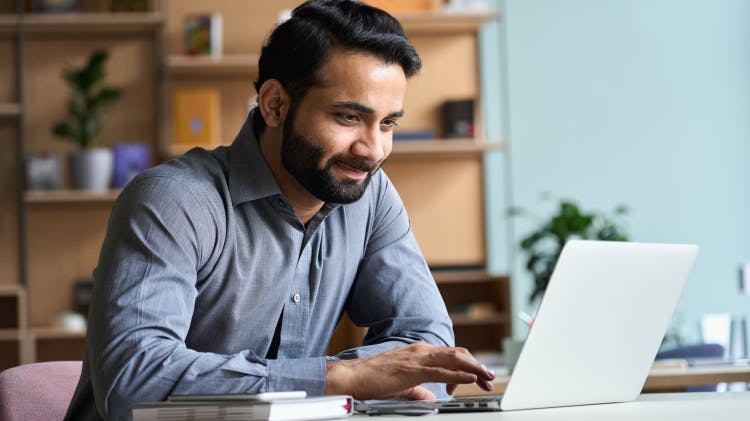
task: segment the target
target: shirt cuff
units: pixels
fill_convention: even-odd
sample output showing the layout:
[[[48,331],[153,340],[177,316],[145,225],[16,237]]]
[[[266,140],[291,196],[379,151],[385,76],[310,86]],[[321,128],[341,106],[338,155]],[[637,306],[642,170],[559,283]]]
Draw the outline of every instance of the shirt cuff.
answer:
[[[326,360],[323,356],[318,358],[287,359],[267,360],[268,368],[268,391],[282,391],[303,390],[307,392],[308,396],[324,396],[327,370],[326,367]]]

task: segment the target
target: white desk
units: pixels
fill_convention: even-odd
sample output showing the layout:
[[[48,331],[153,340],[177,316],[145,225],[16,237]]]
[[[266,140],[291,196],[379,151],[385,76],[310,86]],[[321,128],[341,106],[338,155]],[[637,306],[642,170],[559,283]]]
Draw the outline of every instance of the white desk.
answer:
[[[392,420],[415,421],[419,420],[450,421],[581,421],[712,421],[750,420],[750,392],[713,393],[704,393],[645,394],[640,396],[635,402],[519,411],[429,415],[424,417],[382,416]]]

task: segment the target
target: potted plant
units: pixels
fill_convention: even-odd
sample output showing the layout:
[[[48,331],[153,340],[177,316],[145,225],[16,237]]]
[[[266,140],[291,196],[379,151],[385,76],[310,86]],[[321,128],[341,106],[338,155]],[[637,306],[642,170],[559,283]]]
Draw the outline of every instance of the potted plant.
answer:
[[[68,103],[68,119],[58,123],[53,127],[53,135],[70,140],[77,144],[79,150],[69,156],[69,169],[73,188],[95,190],[107,190],[111,183],[113,159],[111,150],[107,148],[95,147],[100,138],[102,127],[102,121],[107,111],[107,106],[121,96],[121,90],[104,84],[105,70],[104,66],[109,54],[104,50],[96,50],[89,58],[87,63],[81,69],[68,69],[63,72],[63,77],[72,90]]]
[[[588,239],[612,241],[628,241],[628,236],[625,230],[621,217],[629,212],[626,206],[620,205],[615,208],[612,216],[597,212],[583,212],[575,201],[562,199],[555,213],[549,219],[541,219],[539,227],[523,238],[520,243],[520,247],[526,258],[525,265],[527,269],[533,277],[534,287],[529,299],[531,303],[543,295],[563,247],[569,239]],[[531,214],[519,208],[511,208],[510,216]]]

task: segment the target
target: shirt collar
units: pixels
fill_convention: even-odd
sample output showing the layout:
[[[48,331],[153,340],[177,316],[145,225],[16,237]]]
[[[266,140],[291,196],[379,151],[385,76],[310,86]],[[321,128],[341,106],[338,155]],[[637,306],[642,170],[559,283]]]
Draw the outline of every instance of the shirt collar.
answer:
[[[233,206],[241,203],[275,195],[280,195],[281,191],[266,161],[262,154],[252,126],[252,111],[248,116],[239,133],[229,149],[229,188]]]

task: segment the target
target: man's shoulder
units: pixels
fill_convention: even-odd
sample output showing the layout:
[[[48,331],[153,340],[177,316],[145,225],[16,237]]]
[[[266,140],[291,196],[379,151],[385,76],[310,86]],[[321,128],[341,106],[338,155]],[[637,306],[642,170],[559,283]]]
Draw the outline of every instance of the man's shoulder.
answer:
[[[200,197],[202,202],[221,198],[222,190],[226,188],[226,160],[221,156],[221,152],[198,149],[194,149],[184,155],[148,169],[137,175],[128,185],[125,190],[144,194],[155,193],[157,200],[176,199],[182,198],[187,199]]]
[[[345,206],[350,208],[356,214],[361,214],[374,221],[379,220],[378,215],[391,212],[395,209],[403,209],[403,204],[393,184],[384,170],[381,169],[372,175],[369,185],[364,194],[359,200]]]
[[[164,178],[174,180],[177,184],[181,183],[189,185],[199,185],[203,183],[213,183],[218,178],[225,178],[226,161],[222,157],[220,152],[216,151],[209,151],[199,148],[195,148],[184,155],[174,158],[162,164],[153,167],[139,174],[136,178],[142,180],[152,178]]]
[[[381,169],[372,176],[370,188],[368,190],[372,200],[376,204],[382,204],[384,200],[393,200],[394,196],[397,197],[397,191],[384,169]]]

